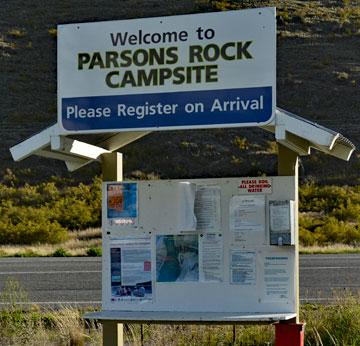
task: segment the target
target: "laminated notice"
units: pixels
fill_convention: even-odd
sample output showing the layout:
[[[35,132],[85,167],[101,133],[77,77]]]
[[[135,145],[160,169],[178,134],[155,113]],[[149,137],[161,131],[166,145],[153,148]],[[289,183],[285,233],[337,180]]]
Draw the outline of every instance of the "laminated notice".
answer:
[[[151,258],[151,237],[145,238],[128,238],[112,240],[110,244],[111,279],[111,301],[136,302],[152,300],[152,281]]]

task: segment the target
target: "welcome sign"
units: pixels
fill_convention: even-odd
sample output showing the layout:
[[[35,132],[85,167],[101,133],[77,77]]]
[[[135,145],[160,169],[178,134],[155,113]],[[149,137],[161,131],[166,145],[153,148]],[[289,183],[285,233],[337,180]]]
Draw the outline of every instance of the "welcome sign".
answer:
[[[276,28],[274,7],[238,11],[117,21],[59,25],[58,30],[58,121],[65,133],[117,132],[121,131],[250,126],[263,125],[271,121],[275,109],[276,61]]]

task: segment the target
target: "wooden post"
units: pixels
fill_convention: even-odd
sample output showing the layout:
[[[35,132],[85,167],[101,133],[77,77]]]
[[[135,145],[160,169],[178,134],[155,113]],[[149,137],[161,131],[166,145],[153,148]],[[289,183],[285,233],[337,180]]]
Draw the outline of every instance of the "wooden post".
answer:
[[[298,179],[298,155],[297,153],[278,143],[278,175],[281,176],[294,176],[297,181]]]
[[[111,153],[103,154],[101,157],[103,181],[122,181],[123,176],[122,153],[113,152]],[[106,320],[102,320],[103,328],[103,346],[124,346],[123,329],[123,324],[121,324],[116,321]],[[107,255],[104,252],[103,250],[103,255]]]
[[[123,334],[123,324],[119,324],[117,321],[103,320],[102,322],[103,326],[103,346],[120,346],[124,345]]]
[[[297,153],[278,143],[278,176],[294,176],[295,182],[295,246],[295,286],[296,312],[297,316],[296,319],[296,323],[299,323],[300,302],[299,283],[299,242],[298,219],[298,155]]]
[[[122,153],[113,152],[111,153],[103,154],[101,155],[102,169],[103,181],[122,181],[123,179],[123,166]]]

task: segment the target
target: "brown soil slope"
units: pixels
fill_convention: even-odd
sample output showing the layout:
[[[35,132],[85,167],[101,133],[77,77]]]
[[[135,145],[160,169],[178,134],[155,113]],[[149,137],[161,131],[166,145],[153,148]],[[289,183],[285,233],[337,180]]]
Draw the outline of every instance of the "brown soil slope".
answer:
[[[9,153],[9,147],[56,122],[56,25],[62,23],[107,20],[180,14],[235,9],[242,7],[273,5],[271,1],[230,2],[226,1],[191,1],[121,0],[71,1],[14,0],[2,2],[0,22],[0,135],[2,142],[0,149],[0,178],[8,167],[24,180],[46,180],[50,175],[68,176],[63,163],[32,157],[20,163],[13,163]],[[359,113],[360,107],[360,8],[355,1],[293,1],[278,1],[277,102],[279,106],[341,133],[350,139],[357,147],[360,143]],[[152,174],[162,177],[234,176],[241,175],[275,174],[276,158],[273,136],[257,129],[241,129],[230,129],[164,132],[154,133],[124,148],[126,176],[142,177]],[[359,184],[360,156],[355,152],[349,164],[322,154],[301,159],[301,175],[303,179],[314,179],[322,183]],[[94,164],[71,176],[83,180],[99,173],[99,166]]]

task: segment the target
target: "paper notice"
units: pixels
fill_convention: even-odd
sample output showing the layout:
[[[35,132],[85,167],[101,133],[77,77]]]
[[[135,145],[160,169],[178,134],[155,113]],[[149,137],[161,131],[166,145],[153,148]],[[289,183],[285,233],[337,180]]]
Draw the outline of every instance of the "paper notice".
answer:
[[[111,241],[110,248],[111,272],[111,301],[117,301],[135,302],[140,301],[152,301],[151,247],[151,237],[147,238],[117,239]]]
[[[270,255],[264,257],[264,300],[270,301],[289,300],[290,278],[289,256],[283,255]]]
[[[221,235],[212,233],[204,233],[200,238],[199,248],[200,254],[200,280],[210,282],[223,282],[223,238]]]
[[[220,204],[220,194],[221,190],[219,186],[206,186],[198,185],[197,187],[195,201],[195,213],[197,221],[197,230],[209,232],[219,232],[220,230],[221,209]]]
[[[185,231],[192,231],[196,230],[197,224],[196,217],[194,211],[195,197],[196,185],[192,183],[186,182],[180,182],[177,186],[177,194],[172,198],[176,198],[180,204],[178,210],[178,226],[180,230]]]
[[[235,241],[246,241],[251,233],[256,232],[262,232],[265,234],[265,195],[253,196],[248,195],[246,196],[233,196],[230,201],[230,230],[233,232]]]
[[[230,284],[247,285],[256,285],[256,253],[253,251],[248,251],[232,250],[230,256],[231,254],[230,263]]]
[[[288,201],[270,201],[269,203],[270,215],[270,227],[271,231],[276,232],[290,231],[290,202]]]

